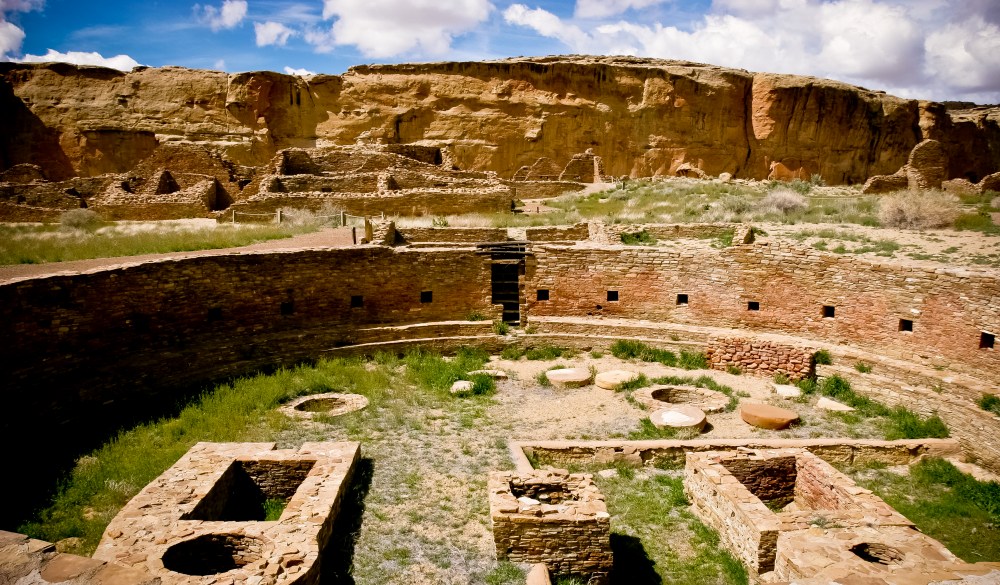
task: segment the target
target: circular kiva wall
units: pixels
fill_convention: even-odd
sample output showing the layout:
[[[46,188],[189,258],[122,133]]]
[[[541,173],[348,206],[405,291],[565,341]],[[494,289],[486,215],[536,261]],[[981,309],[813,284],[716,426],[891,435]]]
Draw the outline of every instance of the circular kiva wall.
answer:
[[[492,264],[511,261],[466,244],[451,248],[390,248],[377,246],[192,257],[0,284],[0,337],[6,344],[0,355],[8,412],[18,413],[4,424],[5,441],[89,423],[95,413],[118,417],[134,408],[173,404],[179,390],[205,386],[206,382],[264,367],[334,354],[362,344],[411,340],[442,349],[475,342],[500,347],[506,340],[492,335],[491,321],[466,321],[473,312],[499,319],[501,308],[492,303]],[[584,242],[575,245],[529,244],[520,269],[520,318],[553,344],[602,345],[622,337],[644,338],[699,348],[713,335],[788,334],[835,352],[856,349],[912,363],[936,365],[955,382],[939,393],[927,391],[908,396],[887,393],[875,398],[926,413],[936,410],[988,466],[1000,467],[1000,420],[974,406],[984,387],[996,390],[1000,376],[1000,350],[979,347],[1000,329],[1000,281],[996,273],[883,265],[767,242],[714,249],[707,241],[691,239],[669,248],[613,246]],[[918,367],[906,375],[922,376]]]

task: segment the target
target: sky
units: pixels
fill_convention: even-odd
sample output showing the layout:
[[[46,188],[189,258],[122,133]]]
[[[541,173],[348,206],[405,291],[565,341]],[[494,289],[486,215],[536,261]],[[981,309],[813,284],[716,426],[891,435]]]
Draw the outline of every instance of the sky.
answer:
[[[1000,0],[293,0],[203,0],[199,2],[152,0],[0,0],[0,61],[63,61],[112,67],[126,71],[139,64],[155,67],[169,65],[228,71],[274,70],[298,75],[337,74],[356,64],[496,59],[515,56],[563,54],[628,55],[688,60],[756,71],[799,74],[835,79],[909,98],[1000,103]]]

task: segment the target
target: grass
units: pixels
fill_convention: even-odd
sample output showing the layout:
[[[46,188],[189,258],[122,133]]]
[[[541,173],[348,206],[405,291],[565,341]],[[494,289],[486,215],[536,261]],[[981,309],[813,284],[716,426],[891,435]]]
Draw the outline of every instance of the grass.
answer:
[[[264,521],[278,521],[286,506],[287,501],[283,499],[272,499],[270,498],[265,500],[262,504],[264,515]]]
[[[833,362],[831,354],[828,350],[823,349],[818,351],[814,354],[814,358],[817,365],[831,365]]]
[[[501,320],[495,320],[492,327],[494,334],[501,336],[506,336],[509,332],[509,324]]]
[[[871,373],[873,368],[872,365],[862,361],[859,361],[854,364],[854,369],[860,373]]]
[[[982,482],[960,472],[950,462],[937,458],[927,458],[911,466],[909,475],[898,475],[885,470],[852,469],[848,471],[860,485],[873,491],[890,505],[909,519],[925,534],[940,541],[951,551],[967,562],[1000,561],[1000,485],[996,482]]]
[[[694,585],[709,584],[741,585],[749,582],[746,570],[738,560],[720,546],[718,534],[698,520],[690,511],[680,476],[661,474],[649,478],[637,473],[620,473],[610,478],[594,477],[605,498],[611,518],[611,541],[615,562],[610,577],[612,583],[653,583]]]
[[[984,393],[977,403],[979,407],[986,411],[991,412],[1000,416],[1000,397],[993,394]]]
[[[315,226],[308,225],[240,226],[234,227],[228,224],[220,224],[211,228],[194,230],[178,230],[129,233],[107,228],[90,231],[62,228],[54,230],[46,226],[25,227],[0,226],[0,265],[31,264],[158,253],[164,253],[235,247],[290,237],[316,230]]]
[[[818,382],[811,380],[803,380],[798,385],[806,395],[818,393],[838,401],[855,409],[855,413],[845,413],[844,419],[849,422],[858,420],[858,416],[866,418],[882,417],[882,429],[885,440],[928,438],[947,438],[950,433],[942,419],[936,415],[924,418],[902,406],[891,408],[866,396],[857,394],[846,379],[835,375]]]
[[[578,351],[574,349],[554,346],[544,345],[527,349],[524,353],[525,359],[536,361],[548,361],[563,358],[570,358],[576,355]]]
[[[617,340],[610,347],[611,354],[620,359],[636,359],[646,362],[653,362],[660,363],[669,367],[678,367],[690,370],[707,369],[707,361],[703,353],[697,352],[690,352],[682,350],[679,358],[676,354],[668,350],[654,348],[642,342],[631,340]]]

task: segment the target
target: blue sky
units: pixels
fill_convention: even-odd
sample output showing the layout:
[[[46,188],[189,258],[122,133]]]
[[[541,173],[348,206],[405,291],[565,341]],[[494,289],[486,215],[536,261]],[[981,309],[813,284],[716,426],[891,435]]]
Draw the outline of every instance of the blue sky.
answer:
[[[907,97],[1000,103],[1000,0],[371,0],[226,0],[127,2],[116,0],[0,0],[0,60],[54,60],[105,65],[127,70],[136,64],[153,66],[176,65],[233,72],[263,69],[299,73],[342,73],[352,65],[365,63],[495,59],[511,56],[577,53],[633,55],[690,60],[745,69],[829,77]]]

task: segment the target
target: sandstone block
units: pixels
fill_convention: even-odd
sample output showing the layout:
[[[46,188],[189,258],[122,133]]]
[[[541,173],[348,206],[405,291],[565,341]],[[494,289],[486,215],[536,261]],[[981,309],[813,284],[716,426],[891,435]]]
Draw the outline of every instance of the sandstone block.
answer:
[[[636,372],[625,370],[609,370],[609,371],[598,373],[595,379],[595,384],[599,387],[606,389],[614,390],[621,385],[639,379],[640,374]]]
[[[765,404],[746,403],[741,405],[740,410],[741,417],[746,423],[759,428],[774,430],[780,430],[786,428],[799,419],[797,413],[789,410]]]
[[[773,387],[776,394],[784,398],[795,398],[801,396],[801,389],[796,386],[780,384],[774,384]]]
[[[818,401],[816,405],[817,408],[830,411],[841,412],[848,412],[853,411],[856,409],[825,397],[821,397]]]
[[[568,387],[580,387],[585,386],[591,383],[593,376],[589,370],[582,368],[563,368],[546,372],[547,379],[552,383],[559,386]]]
[[[659,428],[692,429],[700,432],[704,427],[707,421],[705,413],[696,407],[685,405],[676,405],[669,408],[659,410],[651,414],[649,418],[653,425]]]
[[[450,390],[451,394],[458,396],[465,396],[471,393],[473,388],[473,382],[464,380],[460,380],[453,383]]]

